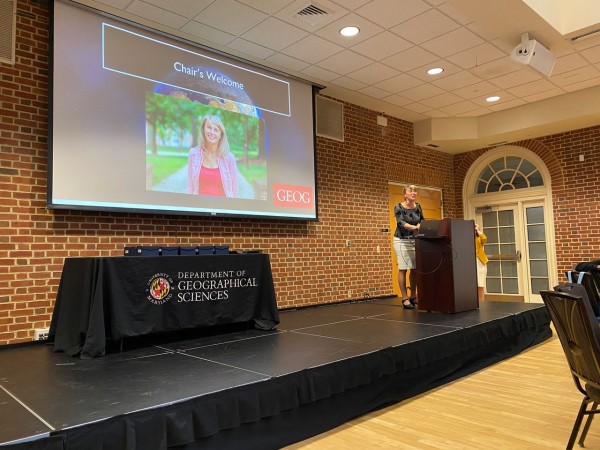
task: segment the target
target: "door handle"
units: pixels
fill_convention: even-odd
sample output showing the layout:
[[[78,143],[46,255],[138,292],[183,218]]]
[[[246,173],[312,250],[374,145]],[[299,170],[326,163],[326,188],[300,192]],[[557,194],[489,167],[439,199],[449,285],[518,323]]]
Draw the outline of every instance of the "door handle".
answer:
[[[521,251],[517,249],[516,253],[512,254],[497,254],[489,255],[488,258],[489,260],[500,261],[513,261],[520,262],[522,257]]]

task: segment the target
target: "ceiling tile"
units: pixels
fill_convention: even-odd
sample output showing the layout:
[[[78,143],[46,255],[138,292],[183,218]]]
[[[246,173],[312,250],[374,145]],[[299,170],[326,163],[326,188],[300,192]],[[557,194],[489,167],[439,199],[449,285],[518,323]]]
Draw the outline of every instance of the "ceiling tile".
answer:
[[[481,38],[465,28],[459,28],[422,44],[423,47],[432,53],[439,55],[441,57],[446,57],[480,45],[484,42]]]
[[[382,60],[390,56],[412,47],[412,44],[405,40],[388,31],[385,31],[351,47],[351,50],[375,60]]]
[[[359,8],[356,12],[360,15],[385,28],[392,28],[400,23],[418,15],[428,10],[432,7],[421,0],[374,0],[363,7]]]
[[[354,79],[358,80],[367,84],[375,84],[382,81],[390,78],[398,74],[397,71],[387,66],[377,63],[373,64],[369,64],[364,67],[353,72],[348,74],[347,76]]]
[[[522,97],[522,99],[529,103],[538,101],[560,95],[564,94],[566,92],[562,89],[556,87],[551,90],[540,92],[535,94]]]
[[[339,45],[347,48],[372,37],[384,31],[382,27],[378,26],[366,19],[353,13],[350,13],[340,18],[328,25],[321,28],[315,32],[315,34]],[[340,34],[340,30],[347,26],[356,26],[361,31],[358,35],[351,37],[345,37]]]
[[[438,80],[442,79],[454,74],[462,73],[463,71],[457,66],[445,60],[436,59],[436,60],[425,65],[417,68],[408,72],[409,74],[426,82],[434,82]],[[433,75],[428,74],[427,71],[432,68],[436,68],[437,67],[445,69],[441,74]]]
[[[468,111],[464,113],[457,114],[458,117],[477,117],[485,115],[490,113],[491,112],[487,109],[483,108],[478,108],[478,109],[470,111]]]
[[[403,72],[407,72],[416,68],[421,67],[429,63],[439,59],[437,56],[427,51],[415,46],[383,60],[381,62]]]
[[[220,45],[226,45],[235,39],[235,36],[220,30],[215,29],[203,24],[194,21],[190,21],[181,28],[182,31],[191,35],[207,41],[213,42]]]
[[[333,2],[350,9],[355,10],[363,6],[371,1],[372,0],[333,0]],[[259,1],[261,0],[256,0]]]
[[[507,90],[516,97],[524,97],[546,91],[554,90],[557,87],[547,79],[541,79],[539,80],[509,88]]]
[[[374,62],[372,60],[349,50],[344,50],[324,60],[317,64],[321,67],[340,74],[341,75],[347,75]]]
[[[459,28],[459,24],[435,9],[432,9],[404,22],[397,26],[392,28],[391,31],[405,39],[415,44],[419,44]]]
[[[408,89],[424,84],[424,82],[410,75],[406,74],[401,74],[388,79],[387,79],[376,84],[376,87],[386,90],[390,92],[401,92]]]
[[[445,3],[446,0],[425,0],[425,2],[433,6],[439,6]]]
[[[386,97],[390,95],[390,93],[381,89],[372,86],[368,86],[364,88],[359,90],[360,93],[367,95],[374,98],[380,99],[384,97]]]
[[[422,113],[427,113],[425,112],[432,110],[429,107],[420,103],[411,103],[403,106],[405,108],[415,112]]]
[[[433,109],[439,109],[439,108],[464,101],[462,98],[450,92],[445,92],[443,94],[428,98],[420,100],[420,104],[421,103],[430,107]]]
[[[466,71],[448,75],[445,77],[431,81],[432,84],[445,90],[452,92],[458,89],[474,85],[482,81],[480,78]]]
[[[461,67],[464,69],[468,69],[505,57],[505,53],[496,47],[488,43],[484,43],[480,45],[447,57],[448,60]]]
[[[178,29],[190,20],[183,16],[144,2],[136,0],[126,9],[127,12],[162,25]]]
[[[410,100],[398,94],[395,94],[384,98],[385,101],[392,104],[399,106],[403,106],[407,104],[412,102],[412,100]]]
[[[592,79],[594,79],[599,76],[599,71],[592,66],[586,66],[574,70],[565,72],[551,77],[551,81],[556,85],[560,87],[566,88],[566,86],[578,83]]]
[[[105,5],[109,6],[117,9],[124,10],[133,2],[130,0],[98,0],[99,3]]]
[[[472,102],[482,107],[487,108],[491,110],[491,107],[496,104],[510,102],[516,99],[515,96],[506,91],[497,91],[492,94],[497,95],[501,97],[499,101],[495,102],[487,102],[486,99],[489,96],[484,96],[471,99]]]
[[[588,63],[580,54],[576,53],[571,53],[561,57],[557,57],[552,71],[552,77],[567,72],[586,66]]]
[[[274,50],[279,51],[307,36],[307,32],[303,30],[273,17],[270,17],[265,20],[242,35],[244,39],[252,41],[264,47],[270,48]],[[271,38],[274,34],[278,36],[278,39]]]
[[[315,78],[328,82],[333,80],[339,77],[339,74],[332,72],[317,66],[312,65],[302,70],[302,73]]]
[[[451,116],[457,116],[466,113],[470,111],[475,111],[480,109],[480,107],[474,103],[469,101],[462,101],[457,103],[455,103],[444,107],[438,108],[443,112],[448,114]]]
[[[592,87],[600,85],[600,77],[596,78],[591,78],[576,83],[570,84],[563,86],[563,89],[568,92],[572,92],[585,89],[589,87]]]
[[[356,80],[343,76],[333,80],[334,84],[335,84],[344,88],[355,91],[359,90],[367,86],[366,84]]]
[[[468,24],[472,23],[472,19],[471,19],[447,2],[439,5],[438,9],[454,21],[464,26],[468,25]]]
[[[519,106],[526,104],[523,100],[519,99],[514,99],[509,101],[496,103],[489,107],[491,110],[496,111],[505,110],[513,108]]]
[[[274,51],[254,43],[240,38],[237,38],[227,45],[232,49],[255,57],[261,59],[265,59],[274,54]]]
[[[497,48],[504,52],[506,56],[509,56],[515,48],[516,44],[507,42],[503,40],[499,39],[491,39],[493,40],[489,40],[489,43],[493,45]]]
[[[164,0],[145,0],[140,3],[148,3],[161,8],[165,8],[172,12],[173,12],[187,18],[193,17],[199,13],[214,0],[169,0],[167,8]],[[126,2],[130,4],[130,1]]]
[[[508,56],[503,58],[479,65],[468,70],[483,79],[490,79],[508,74],[517,71],[522,70],[523,65],[513,60]]]
[[[493,95],[497,94],[500,90],[497,86],[487,81],[482,81],[482,82],[462,88],[454,90],[454,93],[466,99],[484,98]]]
[[[428,84],[425,84],[412,88],[403,91],[402,95],[414,101],[419,101],[423,99],[443,94],[444,92],[443,90],[434,86]]]
[[[277,53],[267,58],[267,61],[271,62],[279,66],[296,71],[300,71],[308,67],[310,65],[305,62],[291,57],[280,53]]]
[[[438,117],[447,117],[451,116],[447,113],[441,110],[431,110],[426,112],[428,116],[433,118]]]
[[[581,51],[581,55],[588,61],[593,64],[598,63],[600,63],[600,45],[592,47],[591,47]]]
[[[478,36],[485,40],[485,41],[492,42],[496,41],[496,36],[488,29],[481,26],[474,22],[472,22],[464,26]],[[498,48],[503,48],[508,54],[513,47],[514,49],[514,45],[506,43],[502,43],[504,44]],[[506,48],[503,47],[506,46]]]
[[[266,14],[234,0],[221,0],[210,5],[193,19],[198,22],[215,27],[225,32],[239,36],[246,32],[268,17]]]
[[[270,15],[276,13],[289,4],[289,0],[238,0],[239,2]],[[198,0],[186,0],[191,2],[195,2]],[[206,1],[211,2],[214,0],[203,0]],[[154,0],[157,1],[165,1],[163,0]]]
[[[313,64],[326,59],[343,50],[343,48],[333,43],[314,35],[310,35],[300,40],[283,50],[282,53],[307,62]]]
[[[517,86],[521,84],[525,84],[530,82],[542,79],[542,75],[537,72],[531,68],[525,66],[525,68],[502,76],[490,79],[489,81],[499,87],[505,89]]]

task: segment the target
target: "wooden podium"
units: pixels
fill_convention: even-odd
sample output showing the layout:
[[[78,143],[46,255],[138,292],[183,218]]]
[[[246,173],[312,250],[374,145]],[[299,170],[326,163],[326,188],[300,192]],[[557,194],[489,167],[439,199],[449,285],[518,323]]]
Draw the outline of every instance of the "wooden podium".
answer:
[[[423,311],[453,313],[478,309],[477,282],[474,224],[473,220],[441,219],[438,226],[437,235],[433,234],[416,238],[416,274],[418,301],[418,309]]]

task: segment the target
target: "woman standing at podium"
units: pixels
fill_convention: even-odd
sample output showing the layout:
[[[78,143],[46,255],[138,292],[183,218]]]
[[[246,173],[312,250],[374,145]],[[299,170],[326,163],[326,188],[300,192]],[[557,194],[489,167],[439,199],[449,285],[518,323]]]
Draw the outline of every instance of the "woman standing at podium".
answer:
[[[397,259],[398,269],[398,280],[403,306],[406,309],[414,309],[417,297],[416,275],[414,271],[416,266],[415,245],[414,239],[420,227],[420,222],[424,219],[421,206],[416,202],[417,190],[416,185],[409,185],[404,187],[404,196],[405,200],[394,207],[394,213],[397,224],[393,240],[393,244]],[[406,273],[410,268],[409,279],[411,292],[412,296],[408,297],[406,282]]]

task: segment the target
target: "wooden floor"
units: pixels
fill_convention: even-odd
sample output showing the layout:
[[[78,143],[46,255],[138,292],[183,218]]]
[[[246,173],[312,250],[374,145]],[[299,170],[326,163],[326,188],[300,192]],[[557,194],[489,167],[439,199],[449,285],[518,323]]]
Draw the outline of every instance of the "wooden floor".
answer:
[[[582,397],[575,387],[558,338],[554,335],[551,339],[516,356],[448,385],[352,421],[326,433],[288,447],[285,450],[301,449],[305,450],[381,448],[426,450],[431,449],[483,449],[487,450],[565,449]],[[584,446],[589,450],[600,449],[600,419],[594,419]]]

